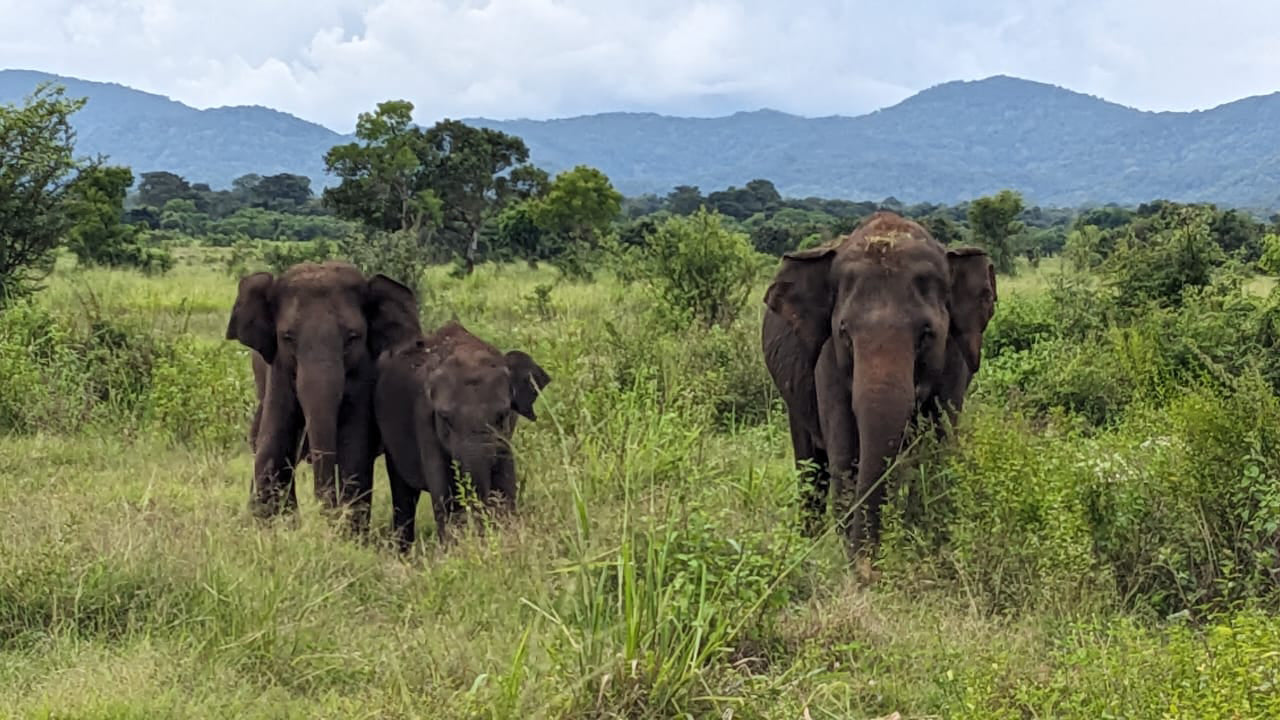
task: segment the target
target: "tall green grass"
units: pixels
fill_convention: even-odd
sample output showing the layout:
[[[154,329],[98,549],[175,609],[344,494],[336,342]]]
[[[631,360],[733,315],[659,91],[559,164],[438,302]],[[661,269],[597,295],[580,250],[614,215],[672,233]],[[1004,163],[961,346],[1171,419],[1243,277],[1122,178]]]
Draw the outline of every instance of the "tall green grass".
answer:
[[[1044,264],[1004,283],[986,358],[953,445],[920,444],[895,475],[879,584],[855,586],[835,537],[802,538],[785,418],[758,355],[762,286],[752,289],[741,319],[725,328],[674,330],[643,296],[602,273],[594,283],[561,282],[553,270],[489,265],[461,280],[435,268],[424,278],[423,317],[429,324],[455,317],[502,348],[527,350],[556,378],[539,401],[539,420],[517,430],[522,512],[492,528],[478,517],[446,552],[424,525],[416,553],[403,560],[391,549],[386,483],[379,462],[372,545],[345,541],[304,494],[301,526],[259,528],[245,509],[252,463],[244,439],[253,399],[247,352],[221,337],[235,282],[220,266],[185,256],[168,278],[62,267],[43,294],[0,315],[0,712],[17,717],[548,717],[873,718],[900,712],[903,717],[1264,718],[1280,714],[1280,621],[1276,616],[1277,437],[1280,413],[1268,367],[1236,358],[1266,337],[1267,299],[1235,300],[1225,285],[1187,309],[1132,320],[1114,317],[1085,290],[1057,289]]]

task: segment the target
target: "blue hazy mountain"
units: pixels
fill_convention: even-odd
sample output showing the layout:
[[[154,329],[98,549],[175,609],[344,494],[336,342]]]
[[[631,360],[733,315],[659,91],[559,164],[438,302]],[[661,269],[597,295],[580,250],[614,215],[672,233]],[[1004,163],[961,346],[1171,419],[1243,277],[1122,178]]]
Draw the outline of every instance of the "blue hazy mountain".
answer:
[[[1247,207],[1280,207],[1280,93],[1243,99],[1201,112],[1145,112],[1051,85],[997,75],[980,81],[945,83],[923,91],[895,105],[865,115],[806,118],[766,109],[712,118],[673,117],[649,113],[607,113],[552,120],[465,119],[469,123],[516,134],[527,142],[534,162],[554,173],[581,163],[601,168],[625,194],[665,193],[678,184],[697,185],[706,192],[766,177],[785,195],[878,200],[891,195],[905,202],[956,202],[1009,187],[1021,190],[1034,203],[1060,205],[1139,202],[1158,198],[1208,201]],[[163,169],[222,188],[244,173],[294,172],[312,177],[317,186],[332,182],[323,172],[323,152],[351,138],[282,112],[255,106],[198,110],[163,97],[115,85],[12,70],[0,72],[0,102],[19,102],[39,81],[54,80],[90,102],[75,118],[81,152],[105,154],[139,172]]]

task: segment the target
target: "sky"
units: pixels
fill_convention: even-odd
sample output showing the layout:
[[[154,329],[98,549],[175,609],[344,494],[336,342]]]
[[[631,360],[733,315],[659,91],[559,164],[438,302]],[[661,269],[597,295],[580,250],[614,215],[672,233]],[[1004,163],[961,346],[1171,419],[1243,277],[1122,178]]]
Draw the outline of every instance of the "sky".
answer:
[[[1280,0],[880,0],[253,0],[0,0],[0,68],[22,68],[122,84],[168,96],[195,107],[254,104],[277,108],[344,133],[352,130],[357,114],[387,99],[410,99],[419,123],[446,117],[545,118],[611,111],[649,111],[688,116],[720,115],[766,107],[807,116],[855,115],[890,105],[935,84],[1005,74],[1051,83],[1145,110],[1206,109],[1238,98],[1280,91]]]

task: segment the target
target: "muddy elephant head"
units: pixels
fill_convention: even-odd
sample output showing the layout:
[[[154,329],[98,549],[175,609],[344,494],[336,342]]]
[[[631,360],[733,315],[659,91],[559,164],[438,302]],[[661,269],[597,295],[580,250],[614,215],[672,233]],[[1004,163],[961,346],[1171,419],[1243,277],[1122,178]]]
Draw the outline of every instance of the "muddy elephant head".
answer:
[[[976,367],[980,347],[966,340],[965,332],[975,326],[964,315],[971,299],[954,294],[953,277],[968,278],[968,266],[977,256],[966,253],[950,253],[920,225],[890,212],[875,213],[839,245],[784,254],[783,263],[764,299],[770,310],[785,319],[807,356],[817,358],[814,374],[822,437],[836,483],[838,516],[844,521],[846,503],[858,502],[845,527],[851,551],[878,537],[878,511],[884,493],[880,478],[900,449],[905,432],[921,405],[942,391],[947,377],[948,342],[957,343],[962,355]]]
[[[416,299],[410,289],[384,275],[366,276],[349,263],[297,264],[278,276],[263,271],[242,278],[225,335],[256,351],[269,368],[256,441],[254,507],[261,515],[277,512],[283,491],[290,508],[297,506],[292,487],[292,465],[304,431],[309,446],[317,496],[330,507],[338,500],[367,495],[374,449],[371,410],[374,360],[385,347],[420,334]],[[335,465],[342,470],[342,478],[335,478]]]
[[[540,393],[551,381],[550,376],[526,353],[516,350],[503,354],[477,338],[475,342],[459,343],[426,378],[426,395],[432,411],[435,433],[444,451],[458,466],[458,470],[470,476],[478,495],[487,500],[490,493],[496,491],[506,504],[513,505],[515,498],[515,483],[509,445],[518,415],[536,421],[534,405]]]

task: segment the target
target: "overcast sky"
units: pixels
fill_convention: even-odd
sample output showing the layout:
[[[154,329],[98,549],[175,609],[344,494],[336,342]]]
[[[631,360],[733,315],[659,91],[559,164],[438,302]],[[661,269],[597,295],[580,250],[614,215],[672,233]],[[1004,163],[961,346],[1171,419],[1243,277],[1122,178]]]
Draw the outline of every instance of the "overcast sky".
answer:
[[[1202,109],[1243,97],[1280,90],[1280,0],[879,0],[220,0],[0,0],[0,67],[33,69],[134,86],[199,107],[260,103],[345,131],[352,129],[356,114],[390,97],[412,100],[419,123],[446,116],[553,117],[613,110],[645,110],[684,115],[712,115],[769,107],[804,115],[857,114],[883,107],[939,82],[1007,74],[1052,83],[1146,110]]]

